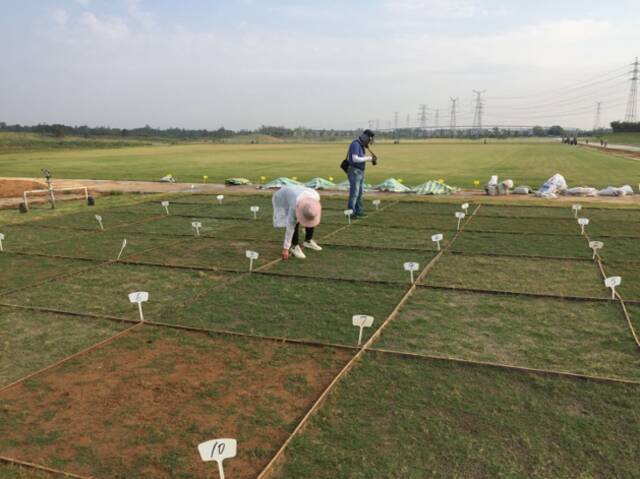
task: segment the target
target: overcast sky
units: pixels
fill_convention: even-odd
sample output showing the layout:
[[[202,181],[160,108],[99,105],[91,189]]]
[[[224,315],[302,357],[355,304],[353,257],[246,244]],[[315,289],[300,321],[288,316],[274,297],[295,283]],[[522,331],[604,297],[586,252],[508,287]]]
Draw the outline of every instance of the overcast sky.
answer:
[[[417,125],[419,104],[427,104],[429,127],[435,123],[435,109],[439,109],[439,126],[450,124],[450,97],[457,97],[457,125],[472,123],[474,107],[472,89],[485,90],[483,124],[559,124],[589,128],[595,125],[596,101],[601,101],[601,125],[624,117],[629,87],[629,66],[640,53],[640,0],[523,1],[453,0],[280,1],[152,0],[0,0],[0,121],[25,124],[50,123],[101,125],[129,128],[139,126],[198,128],[256,128],[263,124],[328,128],[361,128],[373,121],[381,128],[389,127],[398,111],[398,126]]]

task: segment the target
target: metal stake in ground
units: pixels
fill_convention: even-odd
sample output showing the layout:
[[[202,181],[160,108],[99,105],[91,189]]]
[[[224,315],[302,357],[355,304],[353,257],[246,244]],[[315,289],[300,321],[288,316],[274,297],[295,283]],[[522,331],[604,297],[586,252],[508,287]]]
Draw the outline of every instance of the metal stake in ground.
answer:
[[[253,264],[254,260],[257,260],[259,257],[259,253],[254,251],[248,250],[245,253],[246,257],[250,260],[249,271],[252,272]]]
[[[440,241],[444,240],[443,239],[443,234],[436,234],[431,236],[431,240],[437,244],[437,250],[439,251],[441,250]]]
[[[414,282],[414,271],[418,271],[419,269],[419,263],[413,262],[405,262],[404,265],[404,270],[410,272],[411,284],[415,283]]]
[[[612,299],[615,299],[615,288],[621,284],[621,277],[619,276],[612,276],[614,277],[605,278],[604,283],[606,287],[611,288],[612,294]]]
[[[257,219],[257,214],[260,208],[258,207],[260,206],[252,206],[251,205],[250,210],[253,214],[253,218],[256,219]]]
[[[123,239],[122,245],[119,253],[116,260],[117,261],[120,259],[122,254],[124,250],[127,245],[127,238]]]
[[[582,205],[578,204],[573,204],[572,206],[572,210],[574,214],[574,217],[577,218],[578,212],[582,209]]]
[[[220,194],[216,197],[217,199],[219,204],[221,205],[223,201],[224,197],[224,195]]]
[[[457,212],[456,211],[455,216],[458,220],[457,226],[457,230],[460,230],[461,220],[465,218],[465,213],[461,212]]]
[[[169,215],[169,201],[162,201],[161,204],[162,206],[165,210],[167,215]]]
[[[41,170],[45,177],[49,194],[51,206],[51,209],[55,209],[55,196],[53,187],[51,179],[52,178],[52,174],[51,173],[48,169],[45,168]]]
[[[2,242],[5,238],[4,234],[0,233],[0,252],[3,252],[3,247]]]
[[[581,234],[584,235],[585,233],[585,225],[586,227],[589,223],[589,219],[587,218],[578,218],[578,223],[581,227]]]
[[[353,214],[353,210],[351,209],[346,209],[348,210],[344,210],[344,215],[347,216],[348,220],[348,223],[350,226],[351,222],[351,217]]]
[[[95,217],[99,225],[100,229],[104,231],[103,223],[102,222],[102,218],[101,216],[96,214]]]
[[[202,460],[206,462],[211,461],[215,461],[217,462],[220,479],[224,479],[223,460],[228,458],[232,458],[236,456],[237,446],[237,442],[235,439],[225,438],[215,439],[204,442],[198,445],[198,449]]]
[[[604,245],[603,242],[597,241],[590,241],[589,243],[589,247],[593,250],[593,254],[592,259],[596,259],[597,250],[602,249]]]
[[[374,320],[374,316],[362,315],[352,315],[352,322],[353,326],[359,327],[359,333],[358,346],[360,346],[362,342],[363,328],[372,326]]]
[[[381,200],[378,199],[374,199],[372,202],[373,205],[375,206],[376,210],[379,210],[379,205],[380,207]]]
[[[201,226],[202,228],[202,223],[200,222],[195,221],[191,223],[192,227],[195,231],[195,236],[200,236],[200,233],[199,233]]]
[[[137,303],[140,317],[140,322],[144,322],[144,318],[143,314],[142,305],[143,302],[147,302],[149,298],[149,292],[133,292],[128,295],[129,299],[131,303]]]
[[[461,209],[465,211],[463,212],[466,214],[468,214],[469,203],[464,203],[461,205]]]

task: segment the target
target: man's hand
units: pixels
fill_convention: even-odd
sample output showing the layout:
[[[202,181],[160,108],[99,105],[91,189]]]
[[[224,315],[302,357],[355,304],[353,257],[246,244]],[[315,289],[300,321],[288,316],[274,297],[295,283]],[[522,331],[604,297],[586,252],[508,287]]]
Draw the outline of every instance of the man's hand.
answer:
[[[282,252],[282,260],[288,260],[289,256],[289,250],[287,249],[283,249]]]

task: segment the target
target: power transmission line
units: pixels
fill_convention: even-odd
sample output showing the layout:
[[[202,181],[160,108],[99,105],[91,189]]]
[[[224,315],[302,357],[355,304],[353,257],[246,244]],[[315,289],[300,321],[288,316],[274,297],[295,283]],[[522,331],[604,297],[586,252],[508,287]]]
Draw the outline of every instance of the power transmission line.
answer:
[[[599,130],[600,128],[600,119],[602,102],[596,102],[596,115],[593,130]]]
[[[476,96],[475,102],[474,123],[473,121],[474,128],[480,132],[482,128],[482,119],[483,107],[482,96],[487,90],[478,91],[476,90],[472,90]]]
[[[456,122],[456,104],[458,100],[457,96],[456,98],[451,97],[450,99],[451,103],[450,116],[450,128],[451,132],[455,135],[456,127],[457,127]]]
[[[631,82],[625,117],[625,121],[632,122],[636,122],[637,110],[637,89],[639,68],[639,64],[638,57],[636,57],[635,62],[631,65],[633,66]]]
[[[424,104],[420,104],[422,105],[419,105],[418,117],[419,125],[422,129],[426,128],[427,116],[426,112],[427,108],[428,107]]]

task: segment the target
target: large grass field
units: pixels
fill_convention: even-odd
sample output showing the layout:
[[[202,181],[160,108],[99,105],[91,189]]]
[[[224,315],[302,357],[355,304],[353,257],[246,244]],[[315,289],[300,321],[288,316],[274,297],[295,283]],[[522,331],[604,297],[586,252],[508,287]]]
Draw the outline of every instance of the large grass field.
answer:
[[[212,195],[107,195],[93,209],[79,202],[62,202],[54,212],[38,205],[27,215],[0,209],[0,232],[5,235],[0,261],[0,459],[0,478],[41,478],[41,472],[19,463],[30,462],[66,473],[99,478],[216,478],[215,464],[201,462],[197,443],[227,436],[238,440],[238,456],[225,461],[226,478],[256,478],[290,437],[285,453],[271,471],[273,478],[502,477],[580,478],[637,476],[640,375],[640,350],[632,335],[640,323],[640,259],[639,209],[588,204],[591,238],[582,236],[569,207],[472,204],[459,232],[452,214],[461,204],[456,198],[414,201],[385,197],[380,209],[348,226],[342,213],[343,199],[324,198],[323,221],[315,234],[324,251],[308,251],[307,260],[279,261],[283,231],[272,228],[269,197],[228,195],[220,205]],[[626,318],[620,299],[611,300],[587,239],[603,239],[602,265],[607,275],[622,275],[620,291],[631,317]],[[358,353],[358,329],[351,324],[354,313],[374,316],[373,326],[362,331],[368,350],[339,381],[331,383]],[[134,291],[149,291],[149,301],[143,304],[144,324],[127,294]],[[328,393],[303,429],[291,435],[329,385]],[[402,263],[418,261],[421,275],[413,285]],[[245,250],[255,250],[261,255],[250,273]],[[436,231],[445,234],[440,253],[429,238]],[[201,236],[193,235],[192,220],[202,221]],[[93,215],[100,212],[106,230],[100,230]],[[262,208],[256,220],[249,212],[251,204]],[[168,198],[170,215],[159,205]],[[621,227],[625,237],[610,236]],[[116,262],[124,238],[128,244]]]
[[[207,174],[210,182],[219,182],[229,177],[245,177],[257,183],[262,175],[270,179],[281,176],[297,177],[305,181],[317,176],[334,178],[336,182],[344,180],[345,176],[338,166],[345,154],[349,142],[341,143],[259,144],[251,145],[229,144],[203,144],[126,147],[115,149],[62,149],[50,151],[8,152],[0,154],[0,176],[39,177],[41,168],[49,168],[57,178],[71,178],[156,180],[169,173],[184,182],[202,181],[202,176]],[[369,183],[379,182],[389,177],[402,178],[406,184],[414,185],[432,179],[443,178],[449,184],[460,187],[473,187],[473,181],[477,179],[484,183],[495,173],[502,179],[511,178],[518,185],[527,185],[536,188],[557,171],[564,175],[571,186],[587,185],[601,187],[626,184],[637,185],[640,180],[640,166],[637,161],[616,157],[591,149],[539,141],[520,142],[495,140],[488,143],[439,141],[391,143],[380,143],[373,147],[381,160],[377,167],[369,167],[366,178]]]

